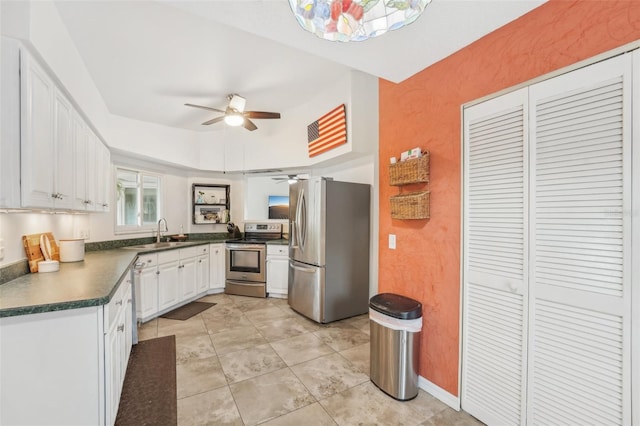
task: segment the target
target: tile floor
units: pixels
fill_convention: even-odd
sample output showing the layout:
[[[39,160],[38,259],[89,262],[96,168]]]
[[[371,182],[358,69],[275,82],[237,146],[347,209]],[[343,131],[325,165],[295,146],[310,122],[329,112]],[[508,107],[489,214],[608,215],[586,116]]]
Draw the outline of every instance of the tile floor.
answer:
[[[176,334],[178,424],[182,426],[201,425],[337,425],[445,425],[474,426],[482,424],[464,412],[457,412],[423,391],[413,401],[399,402],[382,393],[369,379],[369,323],[366,315],[323,325],[307,320],[290,309],[286,300],[253,298],[218,294],[199,299],[218,304],[186,321],[159,318],[139,326],[139,339],[143,340],[172,334]]]

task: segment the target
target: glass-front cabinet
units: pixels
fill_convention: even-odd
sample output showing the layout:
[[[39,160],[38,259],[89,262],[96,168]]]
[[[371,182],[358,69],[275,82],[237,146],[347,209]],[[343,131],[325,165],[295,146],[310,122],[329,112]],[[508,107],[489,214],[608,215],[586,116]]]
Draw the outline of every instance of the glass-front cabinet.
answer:
[[[230,220],[230,185],[204,184],[192,184],[192,202],[193,208],[192,215],[194,224],[205,224],[228,223]]]

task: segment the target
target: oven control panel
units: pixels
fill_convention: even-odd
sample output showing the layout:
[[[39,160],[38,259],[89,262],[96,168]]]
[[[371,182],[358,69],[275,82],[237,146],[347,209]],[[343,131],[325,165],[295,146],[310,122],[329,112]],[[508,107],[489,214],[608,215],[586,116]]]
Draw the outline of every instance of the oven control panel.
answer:
[[[244,228],[245,233],[249,232],[254,233],[252,232],[265,233],[282,233],[282,223],[245,223]]]

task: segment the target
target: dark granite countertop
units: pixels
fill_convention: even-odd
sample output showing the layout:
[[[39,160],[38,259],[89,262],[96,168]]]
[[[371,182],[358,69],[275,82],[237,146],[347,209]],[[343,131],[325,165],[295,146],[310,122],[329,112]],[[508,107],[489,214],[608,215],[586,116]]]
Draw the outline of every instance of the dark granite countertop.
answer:
[[[22,276],[0,286],[0,317],[5,317],[102,305],[107,304],[115,292],[117,285],[137,257],[137,252],[130,250],[109,250],[104,251],[85,253],[84,262],[60,263],[60,270],[56,272],[42,273],[33,273]]]
[[[213,243],[224,243],[225,239],[216,239],[206,240],[191,240],[173,245],[161,247],[123,247],[116,249],[87,252],[83,262],[60,263],[60,270],[56,272],[27,274],[6,283],[0,286],[0,318],[5,317],[102,305],[108,303],[115,292],[117,285],[139,254],[145,254]],[[267,244],[288,245],[288,239],[280,239],[267,242]]]

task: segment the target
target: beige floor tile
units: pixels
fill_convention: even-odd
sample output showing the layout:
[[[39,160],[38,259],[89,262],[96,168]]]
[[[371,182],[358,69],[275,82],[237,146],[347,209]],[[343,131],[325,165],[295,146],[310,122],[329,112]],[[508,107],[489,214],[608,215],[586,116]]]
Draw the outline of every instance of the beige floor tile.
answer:
[[[408,426],[420,424],[424,419],[405,402],[397,401],[385,394],[369,381],[358,386],[319,401],[328,414],[340,425],[355,425],[359,424],[376,425],[403,425]]]
[[[227,303],[229,304],[217,305],[212,307],[203,312],[201,315],[203,319],[218,318],[223,317],[223,318],[239,316],[244,313],[233,303]]]
[[[351,348],[340,352],[341,355],[351,362],[358,371],[369,376],[370,372],[370,346],[368,343],[362,345]]]
[[[365,382],[369,381],[368,375],[364,374],[359,371],[347,360],[339,354],[334,353],[291,367],[292,370],[296,375],[317,399],[322,399],[341,392]]]
[[[260,334],[255,327],[251,326],[230,330],[210,335],[212,341],[217,354],[219,355],[249,348],[267,343],[265,339]]]
[[[177,413],[178,411],[178,426],[211,425],[243,425],[242,421],[229,388],[225,386],[217,389],[178,400]]]
[[[272,342],[297,336],[309,332],[308,328],[304,325],[296,321],[289,317],[282,318],[267,320],[256,324],[256,327],[267,341]]]
[[[368,314],[364,314],[366,315],[361,315],[344,320],[344,323],[353,327],[365,333],[366,334],[370,334],[370,329],[369,318]]]
[[[345,324],[339,326],[335,325],[317,330],[314,334],[322,340],[326,344],[333,348],[336,351],[340,351],[364,344],[369,342],[369,336],[361,331]]]
[[[155,319],[145,323],[138,326],[138,339],[139,341],[152,339],[158,337],[158,323],[156,319]]]
[[[253,325],[239,310],[237,314],[222,316],[203,316],[203,322],[209,334],[214,334],[225,331],[230,331],[242,328],[253,327]]]
[[[253,425],[282,415],[315,402],[314,398],[300,381],[287,367],[280,370],[237,383],[229,385],[244,423],[248,425]]]
[[[407,402],[412,408],[420,414],[423,419],[428,419],[450,407],[448,406],[436,398],[422,390],[419,390],[417,397]]]
[[[271,342],[271,345],[278,354],[285,362],[289,366],[291,366],[320,357],[334,352],[332,348],[325,344],[317,337],[312,333],[306,333],[298,336],[281,340],[275,342]]]
[[[202,317],[197,315],[185,321],[160,318],[157,319],[158,323],[158,337],[173,335],[178,335],[185,336],[203,334],[207,333]]]
[[[177,391],[177,398],[179,399],[228,385],[224,373],[217,357],[213,357],[198,359],[191,359],[176,365]]]
[[[181,335],[176,335],[176,360],[177,364],[185,363],[190,360],[206,358],[211,357],[216,355],[212,342],[208,334],[203,334],[199,335],[189,335],[185,336]]]
[[[232,304],[233,300],[227,295],[223,293],[217,293],[219,294],[214,294],[205,296],[197,300],[198,301],[203,302],[216,303],[217,305],[221,305]]]
[[[270,320],[276,319],[280,319],[289,317],[293,314],[289,314],[282,309],[276,306],[271,306],[261,309],[256,309],[245,312],[245,316],[256,325],[262,324]]]
[[[224,373],[229,383],[234,383],[281,369],[286,367],[285,363],[277,354],[270,345],[265,344],[253,347],[249,350],[242,350],[222,355],[219,358]]]
[[[309,426],[334,426],[336,424],[319,403],[312,404],[264,423],[261,425],[274,426],[298,426],[302,425]]]
[[[485,424],[466,413],[461,411],[460,412],[456,411],[449,407],[448,407],[421,423],[421,426],[480,426]]]

